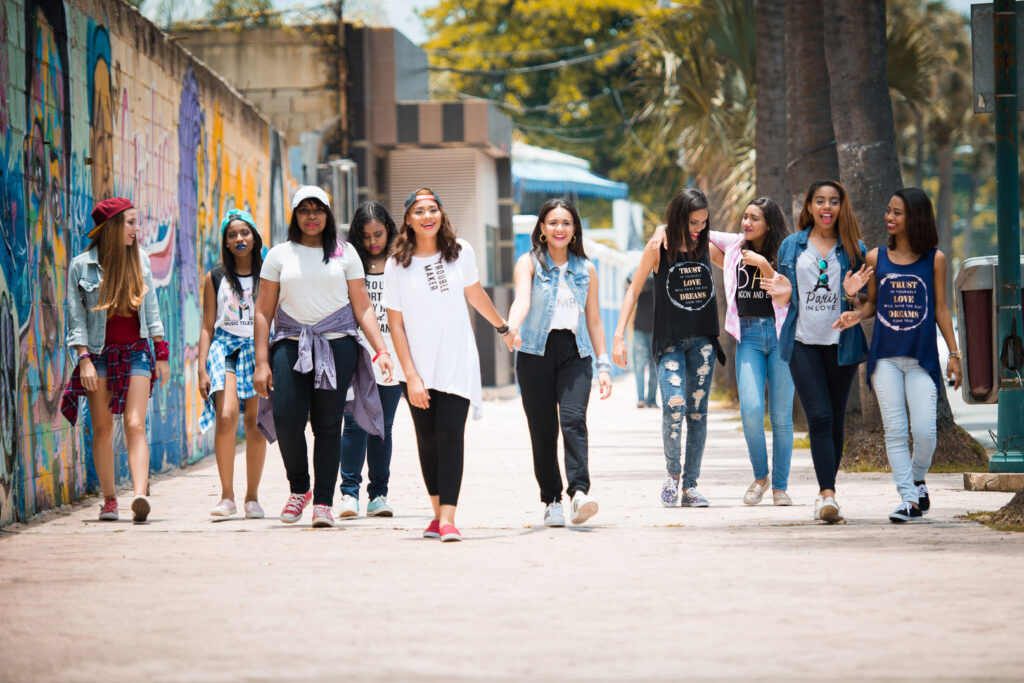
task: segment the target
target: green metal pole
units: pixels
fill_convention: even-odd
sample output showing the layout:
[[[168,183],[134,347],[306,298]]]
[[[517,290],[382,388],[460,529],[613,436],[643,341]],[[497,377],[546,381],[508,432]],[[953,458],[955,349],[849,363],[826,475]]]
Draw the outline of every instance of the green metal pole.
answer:
[[[997,204],[998,258],[998,342],[996,353],[1000,351],[1003,340],[1015,332],[1019,334],[1022,318],[1020,287],[1020,249],[1019,182],[1017,126],[1016,0],[995,0],[993,10],[994,44]],[[1024,394],[1015,374],[1008,373],[1000,364],[1000,386],[998,394],[998,440],[1003,451],[995,453],[989,464],[990,472],[1024,472]]]

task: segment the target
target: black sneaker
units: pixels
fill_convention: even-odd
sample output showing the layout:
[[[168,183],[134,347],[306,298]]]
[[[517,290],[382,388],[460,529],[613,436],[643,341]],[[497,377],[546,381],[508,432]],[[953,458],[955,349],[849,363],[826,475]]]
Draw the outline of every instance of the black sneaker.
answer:
[[[923,480],[919,482],[915,482],[918,492],[920,513],[924,514],[928,512],[930,508],[930,502],[928,489],[926,484]]]
[[[907,502],[901,502],[894,512],[889,514],[889,520],[895,523],[899,523],[917,521],[922,518],[922,511]]]

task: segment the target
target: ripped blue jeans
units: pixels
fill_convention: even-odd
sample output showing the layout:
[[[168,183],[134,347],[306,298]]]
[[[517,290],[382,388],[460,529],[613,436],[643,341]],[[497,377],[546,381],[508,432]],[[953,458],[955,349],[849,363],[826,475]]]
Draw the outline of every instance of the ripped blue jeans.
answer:
[[[662,352],[657,363],[658,380],[662,395],[662,425],[663,445],[668,475],[680,476],[680,454],[684,418],[686,423],[685,436],[686,442],[685,459],[682,474],[684,489],[696,486],[706,441],[707,429],[706,419],[709,394],[711,388],[715,359],[715,350],[709,337],[696,337],[675,342]]]

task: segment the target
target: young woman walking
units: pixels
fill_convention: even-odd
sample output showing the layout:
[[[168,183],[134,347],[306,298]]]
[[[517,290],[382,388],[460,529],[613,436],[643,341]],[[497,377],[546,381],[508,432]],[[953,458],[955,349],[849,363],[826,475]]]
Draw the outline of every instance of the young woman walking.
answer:
[[[582,226],[576,208],[566,200],[552,199],[541,206],[531,238],[532,249],[518,260],[515,270],[515,297],[509,313],[509,326],[520,331],[512,346],[518,346],[516,371],[531,438],[535,474],[540,490],[541,501],[545,506],[544,525],[558,527],[566,525],[561,503],[562,484],[557,455],[557,439],[560,425],[573,524],[583,524],[598,511],[598,503],[588,495],[590,487],[586,414],[590,396],[595,351],[602,400],[611,396],[610,362],[605,351],[605,337],[598,303],[599,289],[596,269],[586,256],[582,242]]]
[[[938,392],[943,390],[937,346],[936,323],[950,349],[946,372],[958,389],[962,378],[961,362],[946,296],[947,258],[937,247],[938,239],[932,204],[925,192],[918,188],[896,190],[889,202],[885,216],[888,238],[887,246],[874,249],[867,255],[867,265],[875,270],[868,284],[868,300],[856,311],[845,311],[840,318],[840,328],[844,329],[877,316],[868,356],[867,377],[878,398],[885,433],[887,454],[901,502],[889,516],[890,521],[898,523],[918,520],[930,509],[930,498],[925,480],[936,445],[936,411]],[[913,436],[913,456],[908,441],[910,432]]]
[[[632,282],[625,295],[613,342],[613,361],[624,369],[627,365],[624,331],[644,282],[655,267],[654,331],[652,351],[655,359],[662,396],[662,431],[667,477],[659,494],[664,506],[706,507],[710,503],[696,487],[706,440],[706,417],[715,359],[724,365],[724,354],[718,341],[719,327],[715,289],[710,268],[713,251],[717,260],[722,258],[721,250],[709,242],[709,206],[706,196],[698,189],[686,188],[676,193],[666,209],[665,247],[657,237],[649,241]],[[686,448],[684,466],[680,471],[680,443],[684,418],[686,425]]]
[[[254,387],[261,398],[257,425],[271,443],[280,435],[280,449],[292,492],[280,516],[284,523],[295,523],[311,500],[314,505],[312,527],[333,527],[332,505],[341,456],[341,426],[350,382],[355,392],[350,411],[367,432],[381,437],[384,433],[382,411],[371,364],[376,361],[385,379],[390,376],[392,365],[366,290],[362,264],[353,246],[339,239],[328,197],[320,187],[302,186],[294,195],[287,241],[270,249],[262,267],[254,324],[255,354]],[[311,423],[314,439],[313,453],[314,483],[311,491],[305,432],[307,420]],[[374,359],[358,342],[360,328],[375,352]],[[270,321],[275,321],[272,349],[269,341]]]
[[[794,388],[788,365],[781,360],[778,339],[789,305],[778,306],[760,284],[775,277],[777,252],[788,231],[783,211],[772,199],[761,197],[750,202],[745,209],[741,221],[742,234],[710,232],[710,240],[724,252],[724,261],[716,264],[723,268],[727,308],[725,329],[737,339],[736,370],[743,431],[755,477],[743,497],[743,503],[757,505],[769,489],[769,468],[764,424],[766,387],[769,397],[772,443],[771,489],[774,505],[793,505],[787,492],[793,441],[792,411]]]
[[[118,520],[113,451],[113,414],[122,414],[134,495],[131,504],[133,522],[146,522],[151,508],[148,498],[149,451],[146,434],[146,413],[156,376],[164,385],[169,377],[168,344],[162,339],[163,329],[148,257],[137,244],[138,212],[127,198],[110,198],[97,203],[92,213],[94,226],[87,235],[92,240],[87,251],[73,259],[68,272],[68,318],[66,344],[78,362],[62,397],[61,412],[72,425],[77,424],[79,397],[86,396],[92,423],[92,451],[94,464],[104,498],[99,520]],[[155,350],[155,360],[150,348],[150,337]]]
[[[474,252],[468,243],[457,238],[439,197],[427,187],[409,193],[404,202],[405,213],[393,253],[385,266],[384,299],[392,337],[399,361],[396,371],[414,423],[422,473],[434,515],[423,537],[460,542],[462,535],[453,523],[463,474],[465,421],[472,405],[475,419],[480,418],[481,388],[479,357],[466,303],[472,305],[510,344],[515,334],[503,320],[479,282]]]
[[[870,276],[871,269],[864,262],[866,251],[846,190],[837,181],[823,180],[812,184],[808,190],[800,217],[801,230],[785,238],[778,252],[778,276],[764,283],[768,292],[780,303],[791,303],[779,337],[780,357],[789,364],[795,388],[807,417],[812,457],[819,488],[813,517],[833,524],[842,520],[835,494],[836,479],[844,446],[844,423],[847,400],[857,372],[857,365],[867,357],[865,336],[859,324],[840,331],[840,313],[850,310],[851,301],[843,296],[843,288],[859,293]]]
[[[387,500],[392,446],[392,426],[402,391],[396,380],[377,371],[375,377],[383,413],[384,437],[370,436],[356,421],[350,412],[345,413],[342,440],[341,469],[341,519],[359,516],[359,489],[363,464],[367,463],[369,482],[367,488],[368,502],[366,510],[367,516],[391,517],[394,513]],[[397,233],[396,225],[384,207],[379,202],[366,202],[358,207],[350,223],[349,240],[359,257],[364,268],[367,289],[385,345],[394,357],[394,350],[383,300],[384,284],[384,269]]]
[[[261,272],[263,243],[252,216],[246,211],[231,208],[221,222],[222,242],[220,262],[206,276],[203,287],[203,326],[200,334],[198,384],[206,405],[198,423],[202,433],[215,425],[214,449],[221,483],[221,500],[209,513],[215,517],[230,517],[237,513],[233,485],[236,436],[240,401],[244,406],[247,485],[243,510],[246,518],[264,518],[264,512],[258,501],[258,489],[265,461],[266,441],[257,428],[258,397],[252,383],[255,361],[253,337],[254,304]]]

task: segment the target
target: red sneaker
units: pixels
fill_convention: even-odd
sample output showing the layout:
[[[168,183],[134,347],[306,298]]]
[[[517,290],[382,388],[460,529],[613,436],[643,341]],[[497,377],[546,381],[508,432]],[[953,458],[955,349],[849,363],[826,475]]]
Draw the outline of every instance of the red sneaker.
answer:
[[[99,514],[99,521],[116,521],[119,519],[118,506],[116,495],[108,498],[105,498]]]
[[[280,516],[281,521],[289,524],[294,523],[301,519],[304,510],[309,504],[312,498],[312,492],[308,491],[303,494],[291,494]]]
[[[312,528],[330,527],[334,527],[334,521],[330,505],[315,504],[313,507],[314,508],[312,524]]]
[[[426,529],[423,533],[423,538],[440,538],[440,527],[439,520],[435,519],[436,520],[432,520]]]
[[[453,525],[449,525],[451,524],[440,527],[439,532],[440,540],[443,542],[459,542],[463,538],[460,531]]]

